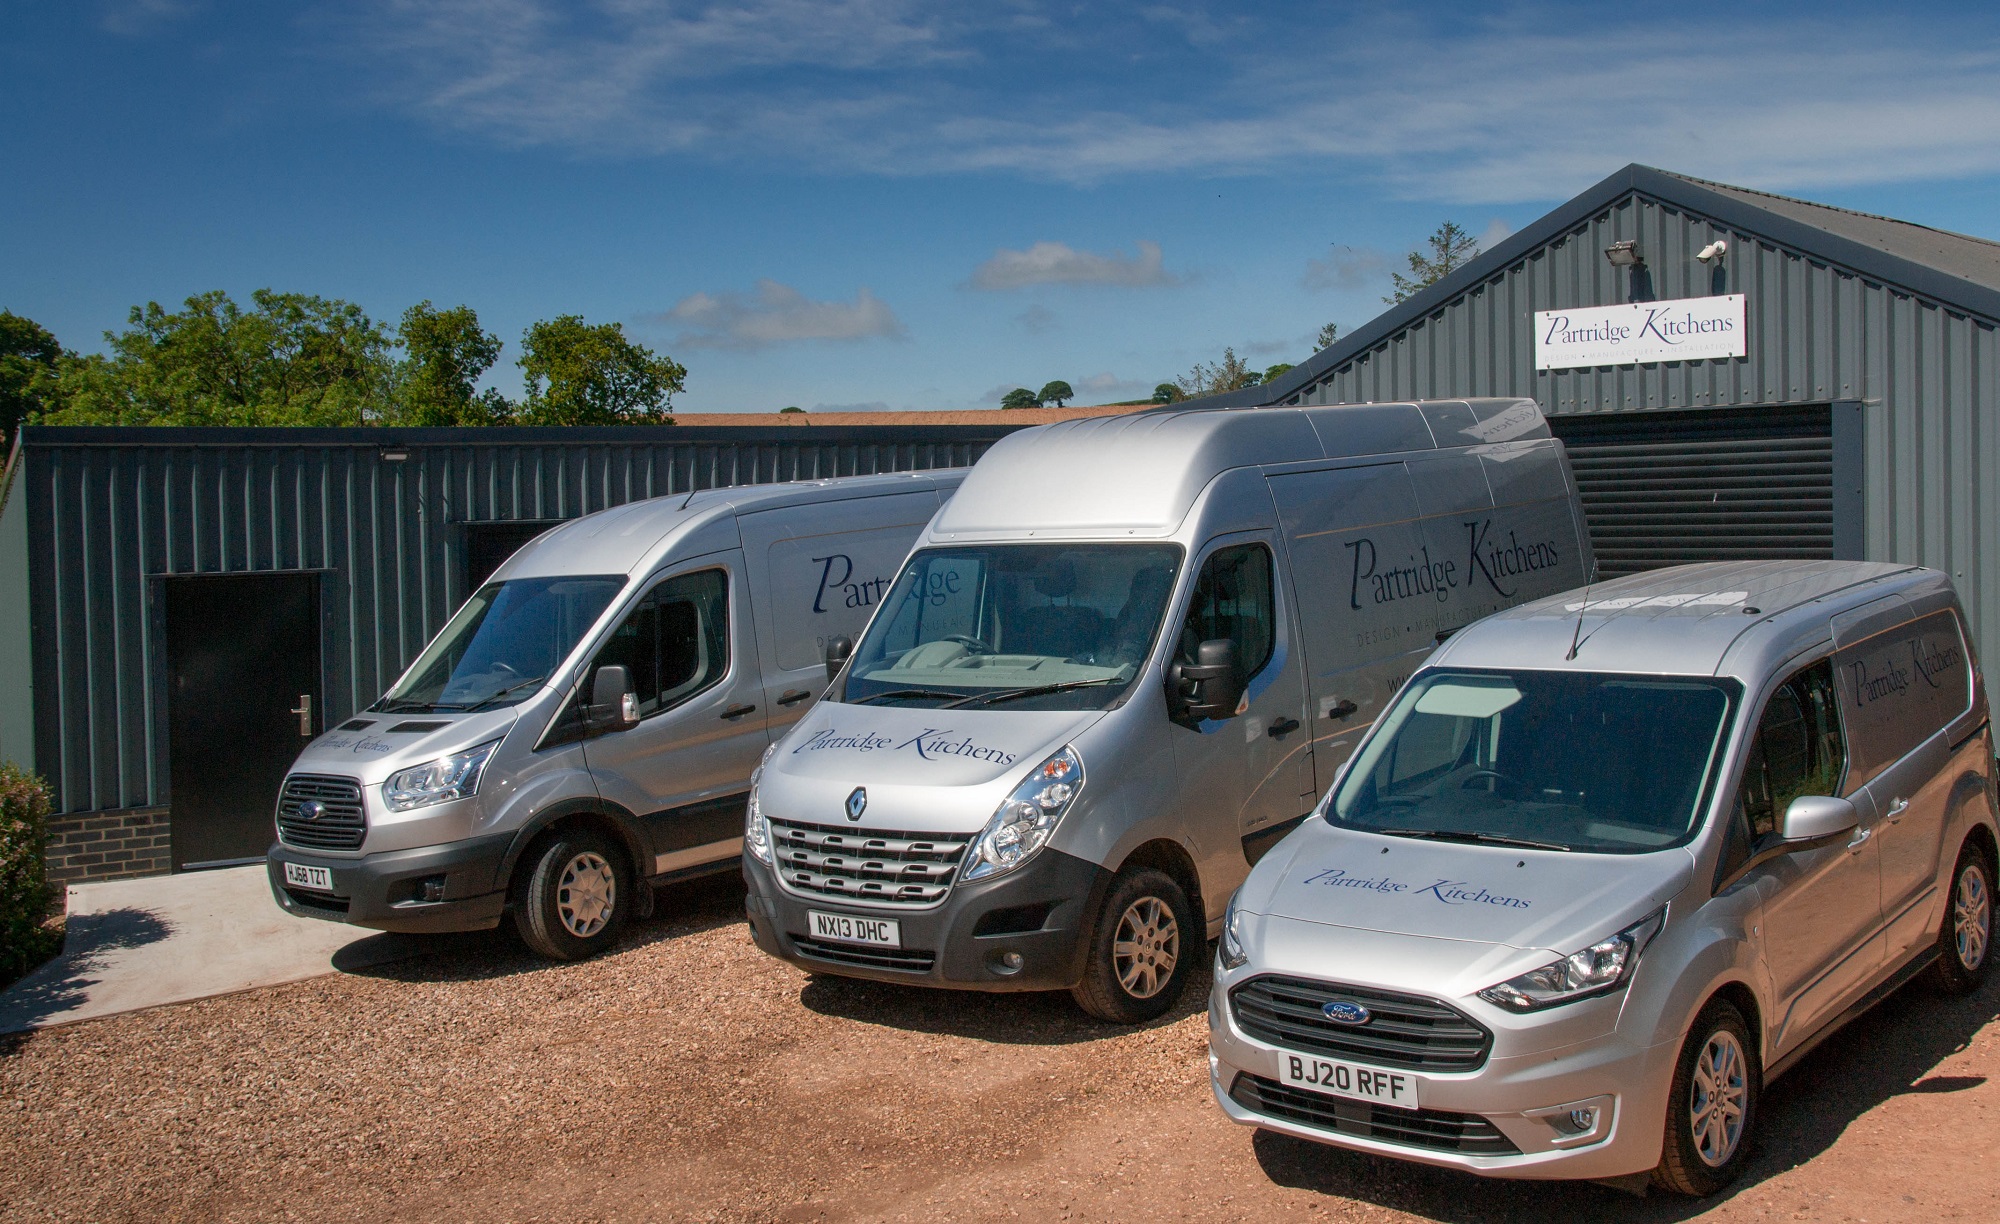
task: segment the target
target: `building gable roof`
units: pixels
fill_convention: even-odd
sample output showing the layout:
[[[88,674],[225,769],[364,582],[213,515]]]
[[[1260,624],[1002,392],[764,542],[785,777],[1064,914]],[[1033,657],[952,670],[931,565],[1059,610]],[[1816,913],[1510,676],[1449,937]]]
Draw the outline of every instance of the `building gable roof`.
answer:
[[[1631,195],[1641,195],[1704,217],[1724,227],[1751,234],[1962,311],[2000,322],[2000,243],[1877,216],[1702,180],[1632,163],[1477,256],[1429,288],[1387,310],[1270,383],[1191,401],[1201,407],[1246,407],[1285,403],[1343,366]]]

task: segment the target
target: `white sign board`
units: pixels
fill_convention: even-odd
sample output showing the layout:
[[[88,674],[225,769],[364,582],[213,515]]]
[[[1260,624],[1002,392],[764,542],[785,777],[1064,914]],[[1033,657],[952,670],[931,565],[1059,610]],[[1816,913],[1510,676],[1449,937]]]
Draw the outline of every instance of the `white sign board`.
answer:
[[[1536,312],[1536,369],[1543,370],[1673,361],[1689,361],[1746,356],[1747,315],[1745,294],[1730,295]]]

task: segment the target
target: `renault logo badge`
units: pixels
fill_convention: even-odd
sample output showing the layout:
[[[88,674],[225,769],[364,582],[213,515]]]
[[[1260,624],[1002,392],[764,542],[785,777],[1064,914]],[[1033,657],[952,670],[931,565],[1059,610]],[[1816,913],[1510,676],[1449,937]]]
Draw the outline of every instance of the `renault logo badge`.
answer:
[[[850,821],[858,821],[866,809],[867,799],[865,788],[861,787],[856,787],[847,798],[845,804],[846,815]]]
[[[1346,1000],[1335,1000],[1322,1005],[1321,1011],[1328,1019],[1337,1024],[1355,1026],[1366,1024],[1372,1017],[1370,1010],[1361,1004]]]
[[[323,815],[325,810],[323,804],[316,800],[307,800],[300,803],[297,810],[298,817],[305,821],[316,821]]]

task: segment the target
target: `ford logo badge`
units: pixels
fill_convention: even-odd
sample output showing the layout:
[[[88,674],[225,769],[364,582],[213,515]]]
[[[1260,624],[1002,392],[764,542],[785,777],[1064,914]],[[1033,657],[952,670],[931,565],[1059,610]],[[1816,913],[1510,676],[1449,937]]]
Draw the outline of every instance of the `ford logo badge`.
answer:
[[[851,821],[858,821],[864,812],[867,805],[867,797],[864,787],[856,787],[847,798],[845,805],[846,817]]]
[[[1372,1017],[1370,1010],[1361,1004],[1346,1000],[1337,1000],[1322,1004],[1321,1011],[1328,1019],[1337,1024],[1352,1026],[1366,1024]]]
[[[324,805],[316,800],[307,800],[300,803],[297,812],[299,818],[306,821],[316,821],[325,813]]]

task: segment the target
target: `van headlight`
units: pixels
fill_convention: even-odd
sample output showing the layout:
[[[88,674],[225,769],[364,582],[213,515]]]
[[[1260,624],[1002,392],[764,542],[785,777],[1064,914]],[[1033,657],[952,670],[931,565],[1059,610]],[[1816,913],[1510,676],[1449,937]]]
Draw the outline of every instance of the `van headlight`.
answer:
[[[1664,907],[1635,924],[1572,955],[1478,992],[1481,999],[1516,1012],[1529,1012],[1606,993],[1627,984],[1645,948],[1664,925]]]
[[[1225,915],[1221,936],[1218,942],[1218,960],[1223,970],[1235,970],[1248,963],[1247,954],[1242,945],[1240,928],[1241,912],[1237,907],[1236,897],[1232,896]]]
[[[1061,817],[1074,802],[1084,783],[1083,768],[1079,755],[1067,745],[1031,771],[999,807],[968,851],[963,880],[984,879],[1014,869],[1032,857],[1049,840]]]
[[[758,860],[768,865],[774,865],[769,825],[761,810],[759,787],[762,773],[779,745],[775,742],[768,747],[759,764],[752,772],[750,792],[747,804],[744,837],[745,848]]]
[[[460,753],[443,757],[392,775],[383,786],[384,802],[390,810],[399,812],[469,797],[476,794],[483,769],[502,740],[496,739]]]

